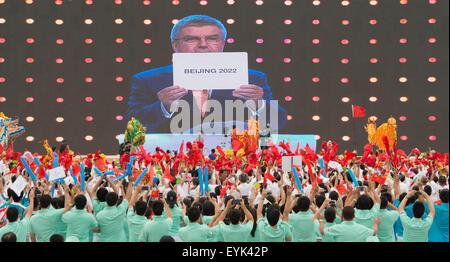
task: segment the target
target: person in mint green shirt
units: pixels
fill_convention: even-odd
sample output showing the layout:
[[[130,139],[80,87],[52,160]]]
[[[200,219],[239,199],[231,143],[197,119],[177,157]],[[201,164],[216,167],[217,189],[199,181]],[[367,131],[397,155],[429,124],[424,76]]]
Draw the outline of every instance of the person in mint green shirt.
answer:
[[[54,209],[51,205],[51,196],[47,194],[43,194],[39,199],[40,205],[40,210],[36,214],[31,217],[30,222],[30,237],[32,242],[49,242],[50,238],[53,234],[57,233],[58,225],[58,221],[60,221],[62,216],[65,212],[69,211],[69,204],[64,205],[68,208],[60,209]],[[65,190],[65,203],[70,203],[70,198],[71,198],[69,190],[66,185],[63,185]]]
[[[413,211],[413,217],[409,218],[404,210],[407,200],[416,194],[417,191],[413,190],[410,190],[407,195],[402,201],[399,206],[398,210],[400,213],[400,219],[404,229],[403,236],[403,242],[428,242],[428,234],[432,224],[435,213],[435,210],[432,202],[427,194],[419,187],[420,193],[419,200],[415,202],[412,209]],[[425,211],[424,199],[427,202],[430,212],[426,218],[422,218]]]
[[[132,185],[133,176],[129,176],[131,183],[130,181],[125,197],[121,203],[117,206],[118,200],[118,189],[117,184],[112,185],[115,192],[109,192],[106,196],[106,200],[107,206],[101,211],[97,214],[98,228],[93,231],[96,232],[100,232],[100,238],[102,242],[125,242],[126,238],[124,230],[124,226],[129,200],[131,196],[133,186]]]
[[[177,236],[180,228],[180,224],[182,221],[182,209],[178,207],[177,202],[177,196],[176,192],[172,191],[168,191],[166,198],[166,201],[172,214],[172,218],[173,222],[168,234],[171,236]],[[164,214],[167,218],[166,212],[164,212]]]
[[[259,231],[257,227],[257,223],[255,222],[257,219],[257,213],[255,208],[251,208],[251,206],[249,210],[252,215],[254,223],[253,224],[252,229],[250,232],[250,234],[247,240],[249,242],[259,242],[260,240]]]
[[[294,242],[316,242],[316,228],[319,224],[317,220],[317,215],[310,211],[311,202],[309,198],[305,196],[300,196],[297,200],[297,207],[300,212],[290,214],[288,215],[289,223],[292,227],[293,239]],[[321,214],[321,213],[325,206],[327,206],[330,200],[331,199],[325,199],[322,204],[317,214]]]
[[[280,220],[280,209],[277,204],[273,204],[268,207],[266,211],[266,218],[263,217],[262,211],[265,199],[267,195],[267,191],[265,188],[262,192],[260,201],[258,205],[257,212],[257,218],[258,228],[260,235],[260,242],[287,242],[292,241],[292,234],[291,227],[288,223],[288,212],[290,209],[290,194],[288,194],[286,201],[286,205],[284,209],[283,220]],[[290,192],[289,189],[285,192]]]
[[[0,237],[1,239],[5,233],[11,232],[15,234],[16,238],[16,242],[26,242],[27,233],[30,231],[30,219],[33,211],[34,201],[34,193],[35,189],[33,188],[30,193],[29,196],[30,199],[28,208],[25,217],[19,221],[19,213],[18,209],[14,207],[10,207],[7,209],[6,216],[8,223],[4,227],[0,228]]]
[[[333,207],[331,206],[324,210],[324,230],[326,230],[331,227],[342,222],[339,216],[336,216],[336,214],[340,215],[337,210],[337,207]],[[326,235],[322,235],[322,242],[336,242],[333,236]],[[319,235],[320,233],[320,225],[319,227]]]
[[[64,196],[58,196],[60,197],[56,197],[52,198],[52,200],[51,204],[54,209],[64,209],[65,207],[65,200]],[[59,234],[63,235],[65,238],[67,230],[67,225],[62,221],[61,217],[57,222],[57,226],[56,233]]]
[[[253,217],[247,208],[245,204],[243,199],[241,199],[241,203],[230,210],[230,205],[231,207],[232,201],[228,201],[227,205],[223,213],[227,214],[229,210],[229,216],[231,224],[227,226],[222,220],[221,222],[218,218],[215,224],[218,222],[217,228],[219,232],[218,232],[222,237],[224,242],[242,242],[248,238],[253,228],[254,221]],[[244,224],[240,222],[241,218],[241,213],[239,208],[242,208],[246,218],[247,218],[248,222]]]
[[[208,226],[204,224],[200,224],[201,218],[201,212],[198,207],[193,205],[193,206],[189,208],[186,212],[187,216],[188,216],[189,222],[186,227],[180,228],[178,235],[180,239],[184,242],[208,242],[208,238],[209,239],[213,237],[213,232]],[[211,223],[215,223],[212,220]]]
[[[355,211],[353,207],[347,205],[343,208],[342,213],[344,221],[340,224],[334,225],[325,230],[324,221],[320,218],[320,233],[325,237],[331,237],[337,242],[366,242],[370,236],[376,236],[378,231],[378,227],[380,223],[380,218],[374,220],[374,225],[372,229],[357,223],[354,220],[355,215]]]
[[[93,214],[89,213],[85,210],[87,202],[86,196],[82,194],[78,194],[74,199],[75,207],[66,213],[62,215],[62,220],[67,226],[66,240],[71,237],[75,237],[81,242],[89,242],[89,233],[95,228],[97,228],[98,224]]]
[[[92,203],[93,215],[96,217],[99,212],[103,210],[106,206],[106,196],[108,192],[109,191],[105,188],[100,186],[104,180],[109,181],[109,178],[103,174],[90,191],[88,187],[86,187],[87,192],[88,192],[91,199],[92,199]],[[91,231],[89,235],[89,238],[90,242],[100,242],[100,234],[98,233],[94,233]]]
[[[162,236],[168,235],[168,233],[173,224],[172,215],[166,201],[163,199],[154,201],[152,205],[152,209],[154,214],[152,217],[152,221],[148,221],[144,226],[141,236],[139,238],[139,242],[159,242]],[[162,215],[164,210],[166,211],[166,216]]]
[[[126,219],[128,226],[129,238],[128,242],[138,242],[141,234],[144,228],[144,225],[149,221],[145,215],[148,208],[147,202],[140,200],[136,201],[138,194],[141,192],[142,186],[138,185],[135,189],[133,193],[132,197],[128,206],[127,219]]]
[[[377,215],[380,209],[380,199],[378,195],[379,192],[375,192],[373,189],[373,183],[375,182],[371,182],[369,177],[369,188],[361,187],[365,191],[357,190],[360,196],[357,196],[355,206],[356,207],[355,214],[354,222],[365,226],[370,229],[373,228],[373,222]],[[377,189],[381,189],[380,185]]]
[[[394,224],[399,217],[399,213],[396,208],[393,204],[389,202],[388,198],[382,195],[380,198],[381,202],[380,205],[380,209],[378,213],[377,217],[381,218],[381,223],[380,223],[377,236],[380,242],[395,242],[394,229]],[[392,209],[388,211],[388,207]]]

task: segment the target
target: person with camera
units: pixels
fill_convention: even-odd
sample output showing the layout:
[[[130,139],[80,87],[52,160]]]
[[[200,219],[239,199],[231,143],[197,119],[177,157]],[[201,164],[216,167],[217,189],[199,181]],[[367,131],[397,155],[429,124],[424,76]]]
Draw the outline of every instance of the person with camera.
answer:
[[[262,213],[264,204],[267,194],[267,190],[263,189],[260,200],[258,204],[257,211],[257,226],[259,231],[260,237],[260,241],[265,242],[288,242],[292,241],[292,234],[291,227],[288,223],[288,212],[290,209],[290,194],[288,194],[286,201],[286,205],[284,208],[283,216],[283,220],[280,220],[281,211],[279,205],[274,203],[267,207],[265,218]]]
[[[138,240],[141,242],[159,242],[162,236],[168,235],[173,223],[172,214],[168,205],[165,199],[159,194],[159,199],[153,202],[152,207],[153,212],[152,221],[148,221],[145,225],[141,235]],[[165,210],[166,214],[164,216],[163,213]]]
[[[241,242],[244,240],[248,239],[249,236],[255,222],[252,215],[248,209],[243,198],[237,199],[228,201],[226,211],[223,212],[223,214],[228,214],[231,224],[227,225],[222,221],[225,216],[221,216],[215,223],[219,222],[217,226],[218,228],[218,234],[220,234],[224,242]],[[241,208],[244,213],[246,219],[241,222]]]
[[[419,187],[419,191],[414,190],[410,190],[407,195],[403,199],[399,206],[398,211],[400,214],[400,219],[404,229],[403,234],[403,242],[428,242],[428,234],[434,219],[435,211],[433,204],[428,195]],[[412,218],[409,217],[404,210],[408,199],[412,198],[416,195],[418,195],[418,200],[414,203],[412,208],[413,214]],[[424,219],[423,217],[425,210],[425,204],[424,206],[425,199],[428,205],[429,213]]]

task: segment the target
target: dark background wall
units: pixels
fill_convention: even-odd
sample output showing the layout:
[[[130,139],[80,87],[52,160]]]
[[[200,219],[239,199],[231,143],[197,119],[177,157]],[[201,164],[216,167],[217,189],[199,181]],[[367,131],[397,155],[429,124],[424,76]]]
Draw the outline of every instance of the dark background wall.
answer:
[[[293,1],[289,6],[282,0],[255,1],[236,1],[232,6],[224,0],[211,0],[205,5],[196,0],[181,0],[177,6],[168,0],[143,1],[139,0],[117,1],[110,0],[74,1],[23,1],[1,0],[0,8],[0,51],[0,110],[8,116],[17,116],[27,132],[15,141],[15,151],[29,150],[43,153],[43,148],[39,141],[47,138],[52,146],[57,144],[56,137],[63,137],[75,152],[88,153],[99,149],[108,154],[115,154],[119,151],[116,136],[124,131],[126,125],[120,120],[127,107],[131,76],[139,72],[170,64],[172,53],[169,37],[173,19],[178,19],[193,14],[206,14],[223,21],[234,43],[226,44],[225,51],[247,51],[249,55],[249,67],[267,73],[274,96],[293,118],[280,133],[299,134],[315,134],[320,136],[318,145],[329,139],[339,142],[339,153],[346,149],[356,149],[361,152],[368,139],[364,129],[368,116],[377,116],[379,126],[391,116],[397,118],[399,143],[398,147],[408,151],[415,147],[425,150],[429,147],[447,153],[449,148],[448,61],[448,0],[380,1],[353,0],[345,7],[341,1]],[[351,103],[366,108],[366,118],[351,118]],[[85,141],[85,135],[92,135],[93,141]],[[26,18],[34,18],[34,23],[26,24]],[[350,97],[350,102],[342,103],[342,97]],[[93,19],[93,24],[84,24],[85,19]],[[319,122],[312,119],[313,115],[321,116]],[[431,96],[438,98],[434,103],[427,99]],[[408,97],[408,102],[401,102],[399,97]],[[368,81],[372,76],[379,80],[374,83]],[[123,24],[114,23],[117,18],[123,19]],[[26,121],[27,116],[35,117],[33,122]],[[263,24],[255,24],[256,19],[263,19]],[[291,58],[291,63],[284,63],[283,58]],[[400,82],[399,77],[407,77],[407,82]],[[377,97],[377,102],[370,102],[369,97]],[[57,122],[56,117],[64,117],[64,122]],[[350,136],[350,141],[343,141],[342,136]],[[225,22],[230,18],[235,20],[232,25]],[[350,117],[346,123],[340,119],[344,116]],[[288,26],[284,22],[287,18],[293,21]],[[56,19],[62,19],[62,25],[55,24]],[[35,139],[30,142],[25,140],[29,135]],[[313,25],[313,19],[318,19],[321,23]],[[145,19],[151,19],[149,26],[144,23]],[[27,43],[27,38],[33,38],[34,43]],[[150,44],[145,44],[144,39],[152,39]],[[257,44],[256,39],[264,39],[262,44]],[[291,39],[291,44],[285,44],[284,39]],[[312,39],[320,39],[319,44],[314,44]],[[92,63],[86,63],[85,58],[92,58]],[[144,58],[151,58],[151,63],[145,63]],[[376,58],[378,63],[371,63],[370,58]],[[285,82],[284,77],[291,77],[291,82]],[[342,83],[341,78],[347,78],[349,83]],[[64,44],[57,44],[57,39],[62,39]],[[376,39],[376,44],[371,44],[369,39]],[[312,58],[319,58],[320,62],[314,63]],[[433,75],[437,81],[427,81]],[[313,77],[318,77],[320,82],[313,82]],[[86,102],[86,97],[92,97],[92,102]],[[57,58],[63,59],[63,63],[56,63]],[[257,63],[256,58],[263,58],[263,62]],[[349,59],[347,64],[342,63],[341,59]],[[437,62],[429,62],[429,58],[435,58]],[[342,20],[348,20],[348,25],[343,25]],[[429,42],[429,38],[436,38],[434,43]],[[343,39],[348,40],[348,44],[341,44]],[[430,121],[429,116],[435,116],[436,120]],[[57,82],[58,77],[64,79],[62,83]],[[406,62],[400,62],[399,58],[406,58]],[[57,102],[57,98],[63,98],[64,102]],[[85,42],[92,38],[91,45]],[[85,82],[90,77],[93,82]],[[85,120],[90,116],[92,121]]]

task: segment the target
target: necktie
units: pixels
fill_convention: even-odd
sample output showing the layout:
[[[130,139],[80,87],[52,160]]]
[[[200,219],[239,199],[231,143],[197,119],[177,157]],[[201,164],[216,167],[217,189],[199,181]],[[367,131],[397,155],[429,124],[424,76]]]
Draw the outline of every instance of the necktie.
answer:
[[[203,118],[206,112],[206,107],[209,96],[209,94],[208,90],[204,89],[202,90],[192,90],[194,100],[202,115]]]

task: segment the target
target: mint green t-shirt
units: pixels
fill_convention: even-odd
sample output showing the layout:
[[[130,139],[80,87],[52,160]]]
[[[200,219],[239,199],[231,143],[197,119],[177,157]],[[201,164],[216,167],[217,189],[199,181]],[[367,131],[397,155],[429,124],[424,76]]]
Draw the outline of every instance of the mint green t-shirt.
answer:
[[[146,242],[159,242],[161,238],[165,235],[168,235],[170,228],[172,227],[173,221],[171,218],[166,218],[166,217],[162,215],[158,216],[155,215],[151,217],[153,220],[147,222],[144,226],[141,236],[139,237],[139,241]]]
[[[10,222],[0,229],[0,240],[4,234],[9,232],[13,232],[16,236],[17,242],[26,242],[27,233],[30,231],[30,220],[26,217],[25,217],[19,221],[11,222]]]
[[[182,241],[187,242],[208,242],[208,238],[209,239],[213,237],[213,232],[208,226],[204,224],[200,224],[195,222],[196,223],[188,223],[186,227],[180,228],[178,235]]]
[[[394,232],[394,224],[397,220],[399,217],[399,212],[395,210],[380,209],[379,214],[378,212],[378,217],[381,218],[381,222],[379,226],[378,227],[378,231],[377,236],[380,242],[393,242],[395,241]]]
[[[293,236],[293,242],[316,242],[316,221],[313,221],[314,214],[311,212],[304,212],[300,211],[296,213],[289,214],[289,225],[291,225]]]
[[[328,228],[324,232],[324,237],[333,237],[336,242],[366,242],[369,237],[374,235],[373,229],[369,229],[368,227],[364,226],[353,221],[344,221],[340,224],[334,225]]]
[[[89,234],[92,230],[98,226],[97,221],[94,216],[83,209],[78,209],[74,208],[62,215],[62,220],[67,226],[66,240],[70,237],[77,237],[80,242],[89,242]]]
[[[149,221],[145,216],[139,215],[135,213],[133,208],[129,208],[131,209],[128,209],[127,218],[128,229],[129,235],[128,241],[131,242],[138,242],[140,236],[144,229],[145,224]]]
[[[285,221],[279,220],[277,224],[277,228],[275,229],[271,227],[267,219],[268,218],[262,218],[257,221],[257,225],[260,235],[260,241],[263,242],[286,242],[286,238],[291,237],[292,235],[291,226],[287,223]]]
[[[355,207],[355,215],[354,222],[365,226],[370,229],[372,229],[374,225],[374,220],[377,216],[380,209],[380,205],[377,203],[369,210],[364,210],[356,209]]]
[[[100,237],[102,242],[125,242],[126,240],[124,229],[124,225],[126,217],[126,213],[128,206],[128,200],[123,199],[122,203],[118,206],[113,206],[111,207],[107,206],[101,211],[97,215],[98,227],[100,230]]]
[[[227,225],[223,222],[221,222],[216,226],[219,230],[224,242],[243,242],[248,239],[248,238],[253,227],[253,222],[247,222],[246,224],[242,224],[232,225],[234,224]]]
[[[405,211],[401,211],[400,214],[400,220],[402,224],[404,229],[403,236],[403,242],[428,242],[428,234],[430,229],[433,222],[433,218],[431,216],[427,216],[425,219],[412,217],[413,218],[408,217]]]
[[[64,209],[55,209],[51,206],[47,209],[39,210],[36,214],[31,217],[30,222],[30,233],[35,234],[37,242],[49,242],[50,238],[53,234],[57,233],[58,222],[61,221],[61,217],[64,212]]]
[[[182,219],[182,209],[175,205],[174,207],[170,209],[172,216],[173,223],[169,231],[169,235],[172,236],[176,236],[181,226],[180,224],[183,220]],[[166,216],[166,214],[164,211],[163,215]]]

